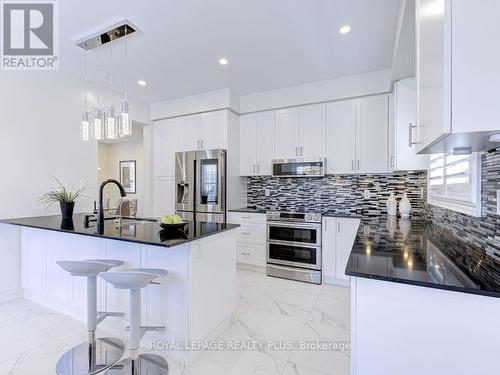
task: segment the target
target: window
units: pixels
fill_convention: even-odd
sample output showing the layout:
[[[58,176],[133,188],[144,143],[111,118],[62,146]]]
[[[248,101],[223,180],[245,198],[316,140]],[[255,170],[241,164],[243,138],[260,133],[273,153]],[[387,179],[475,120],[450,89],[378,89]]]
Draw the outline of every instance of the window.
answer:
[[[431,156],[430,161],[429,178],[428,176],[429,184],[428,188],[429,194],[428,202],[432,204],[464,213],[476,216],[481,216],[480,181],[480,159],[476,154],[462,155],[436,154]]]

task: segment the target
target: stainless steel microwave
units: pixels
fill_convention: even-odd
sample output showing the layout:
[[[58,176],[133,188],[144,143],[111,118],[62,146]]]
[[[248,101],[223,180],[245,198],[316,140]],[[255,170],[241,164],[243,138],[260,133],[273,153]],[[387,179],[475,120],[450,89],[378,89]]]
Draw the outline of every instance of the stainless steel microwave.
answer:
[[[278,177],[321,177],[325,175],[326,163],[326,158],[300,158],[298,159],[276,159],[272,161],[272,166],[273,176]]]

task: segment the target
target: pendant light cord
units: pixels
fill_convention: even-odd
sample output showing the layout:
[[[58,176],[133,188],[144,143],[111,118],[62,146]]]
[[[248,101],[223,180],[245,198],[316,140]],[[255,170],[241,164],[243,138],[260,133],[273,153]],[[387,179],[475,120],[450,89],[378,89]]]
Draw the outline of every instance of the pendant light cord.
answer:
[[[98,48],[96,52],[97,60],[97,87],[96,85],[97,91],[97,106],[96,104],[97,109],[99,109],[100,99],[100,65],[99,54],[99,50]]]
[[[128,76],[127,49],[127,38],[126,40],[127,35],[128,27],[125,27],[125,36],[124,45],[125,63],[125,87],[124,100],[127,101],[128,87],[128,81],[127,83]]]
[[[110,107],[112,107],[113,97],[113,91],[112,93],[113,87],[113,51],[111,43],[110,45],[110,64],[111,68],[110,73]]]
[[[84,50],[84,80],[85,84],[84,89],[84,108],[86,113],[88,112],[87,105],[87,83],[88,85],[87,76],[87,50]]]

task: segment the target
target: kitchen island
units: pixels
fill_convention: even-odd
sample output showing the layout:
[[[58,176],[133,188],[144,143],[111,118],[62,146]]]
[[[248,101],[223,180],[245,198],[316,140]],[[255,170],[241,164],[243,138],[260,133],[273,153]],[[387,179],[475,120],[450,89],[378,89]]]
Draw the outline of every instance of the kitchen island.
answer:
[[[0,224],[9,224],[21,227],[21,259],[22,291],[25,298],[82,321],[86,320],[86,284],[84,278],[72,277],[55,263],[60,260],[115,259],[124,261],[122,268],[164,268],[169,273],[160,280],[161,285],[151,285],[143,290],[143,325],[167,326],[166,332],[148,332],[141,343],[145,348],[174,341],[181,347],[187,343],[214,338],[230,325],[232,314],[236,305],[236,264],[235,253],[237,225],[201,222],[190,222],[184,231],[164,231],[157,222],[149,219],[124,220],[120,224],[106,219],[103,233],[97,233],[94,222],[86,225],[84,215],[75,215],[72,222],[62,222],[61,216],[51,216],[1,220]],[[100,279],[98,286],[98,310],[128,313],[128,291],[115,289]],[[118,337],[126,339],[127,317],[123,318],[108,318],[98,327]],[[197,353],[180,350],[169,354],[181,360],[192,360]]]
[[[408,375],[437,374],[444,375],[493,374],[498,372],[497,352],[500,345],[500,266],[480,248],[465,242],[434,222],[423,220],[379,216],[372,218],[363,216],[345,273],[351,277],[351,375]]]

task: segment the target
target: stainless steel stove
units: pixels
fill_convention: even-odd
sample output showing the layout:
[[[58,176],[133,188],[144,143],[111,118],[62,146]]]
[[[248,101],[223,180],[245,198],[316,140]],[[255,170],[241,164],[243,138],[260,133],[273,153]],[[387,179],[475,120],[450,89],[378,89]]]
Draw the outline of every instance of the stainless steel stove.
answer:
[[[322,215],[318,212],[308,212],[304,211],[290,212],[273,211],[267,213],[267,265],[266,269],[267,275],[277,277],[296,280],[316,284],[321,284],[322,280],[322,248],[321,250],[322,240],[321,236],[322,228]]]

